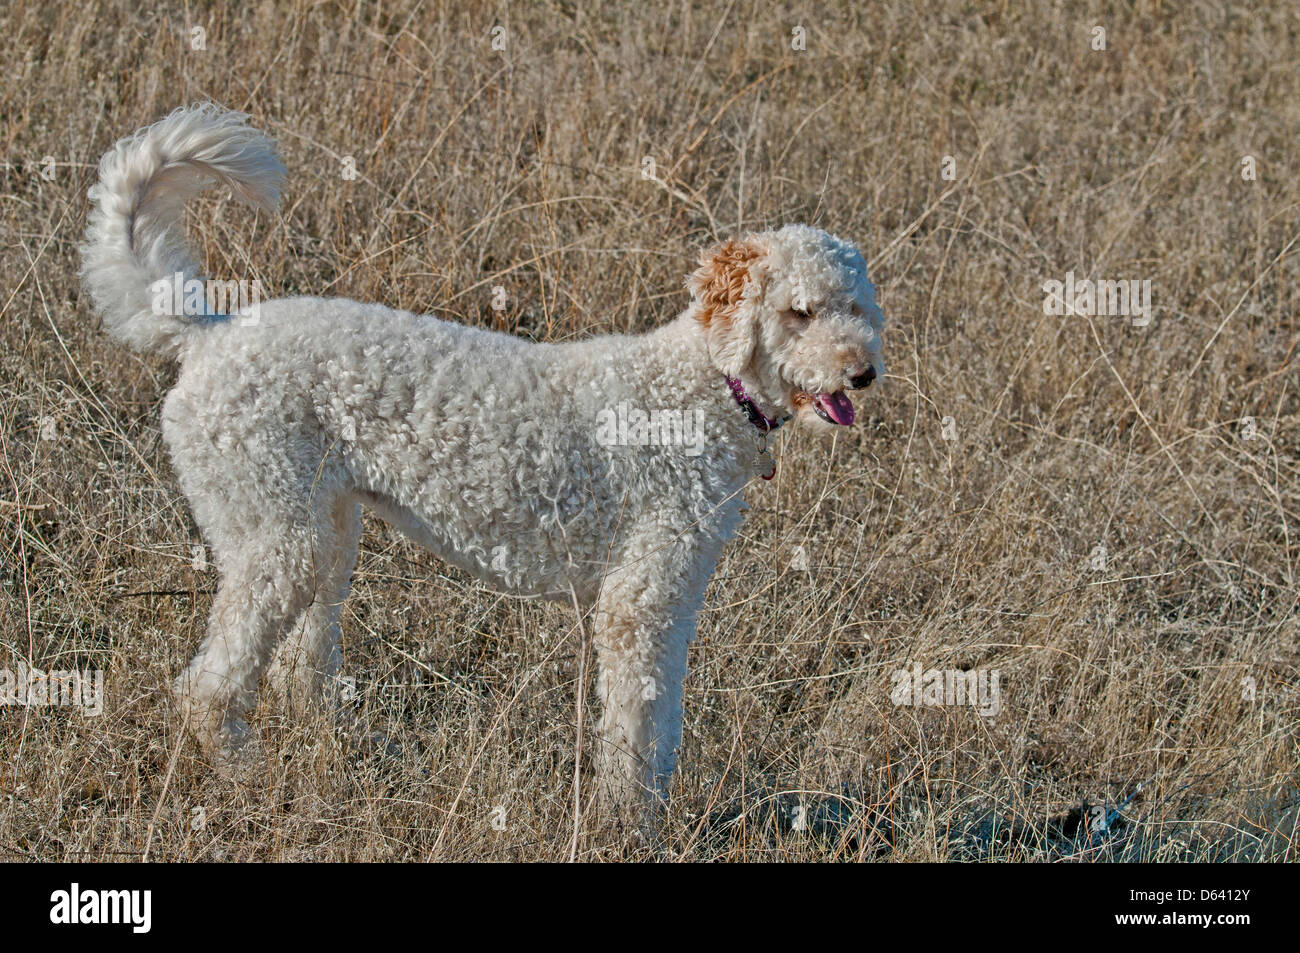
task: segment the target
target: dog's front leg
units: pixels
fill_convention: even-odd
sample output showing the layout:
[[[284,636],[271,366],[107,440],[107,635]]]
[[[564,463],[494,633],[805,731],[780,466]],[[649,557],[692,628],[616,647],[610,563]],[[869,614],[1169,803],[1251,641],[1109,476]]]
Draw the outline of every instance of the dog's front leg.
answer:
[[[692,639],[708,573],[704,566],[693,566],[683,579],[679,565],[676,577],[668,564],[652,558],[611,574],[604,582],[594,615],[598,668],[597,692],[602,706],[599,768],[601,792],[625,809],[648,805],[656,808],[666,795],[682,734],[682,701],[689,643]]]

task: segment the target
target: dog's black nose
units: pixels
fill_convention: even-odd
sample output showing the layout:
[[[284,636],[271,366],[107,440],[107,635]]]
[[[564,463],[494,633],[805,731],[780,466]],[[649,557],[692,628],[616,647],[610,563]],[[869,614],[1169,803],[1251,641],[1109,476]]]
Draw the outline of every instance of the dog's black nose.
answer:
[[[857,373],[853,373],[857,368],[850,369],[850,373],[849,384],[852,389],[860,389],[868,387],[876,378],[876,373],[873,366],[869,365],[862,371]]]

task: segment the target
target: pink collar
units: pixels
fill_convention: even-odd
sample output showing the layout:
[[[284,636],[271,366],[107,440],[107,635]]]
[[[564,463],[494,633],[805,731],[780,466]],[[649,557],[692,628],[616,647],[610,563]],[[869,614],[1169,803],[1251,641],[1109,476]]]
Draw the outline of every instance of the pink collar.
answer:
[[[775,476],[776,466],[766,446],[768,435],[790,419],[792,415],[787,415],[778,419],[768,418],[748,395],[739,379],[724,375],[726,381],[736,402],[745,412],[749,420],[758,432],[758,456],[755,463],[770,462],[770,470],[765,474],[759,473],[764,480],[770,480]]]
[[[767,417],[747,394],[740,380],[729,376],[724,377],[736,402],[746,413],[750,421],[761,434],[765,435],[778,428],[791,418],[789,414],[777,420]]]

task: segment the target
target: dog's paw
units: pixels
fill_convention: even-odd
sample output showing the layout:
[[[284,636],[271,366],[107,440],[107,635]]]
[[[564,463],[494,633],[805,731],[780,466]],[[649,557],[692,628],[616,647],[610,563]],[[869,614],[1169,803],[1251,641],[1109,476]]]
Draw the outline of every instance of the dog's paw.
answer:
[[[213,741],[201,745],[207,758],[218,775],[229,780],[247,783],[264,780],[268,772],[269,756],[264,740],[241,717],[227,720]]]

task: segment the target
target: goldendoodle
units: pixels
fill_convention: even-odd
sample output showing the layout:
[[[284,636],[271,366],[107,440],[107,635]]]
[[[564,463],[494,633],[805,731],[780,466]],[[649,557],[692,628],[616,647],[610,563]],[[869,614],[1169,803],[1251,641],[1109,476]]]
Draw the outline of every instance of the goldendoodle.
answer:
[[[83,256],[83,280],[110,333],[136,349],[172,355],[182,367],[162,410],[162,429],[178,478],[220,572],[205,640],[174,687],[187,723],[213,755],[239,750],[262,675],[285,693],[312,698],[332,685],[339,665],[339,619],[356,561],[362,506],[492,588],[572,601],[592,619],[602,711],[601,777],[617,797],[663,794],[681,737],[683,680],[698,610],[721,550],[741,522],[741,490],[754,476],[772,476],[768,434],[788,419],[827,430],[852,424],[855,410],[845,390],[865,388],[882,373],[881,314],[863,257],[853,245],[816,228],[792,225],[726,242],[706,252],[687,282],[691,300],[677,318],[645,334],[601,336],[570,343],[541,343],[348,299],[299,297],[259,303],[253,311],[174,306],[198,272],[179,231],[184,202],[216,179],[249,204],[272,208],[285,173],[272,144],[240,115],[205,104],[181,109],[118,143],[101,161]]]

